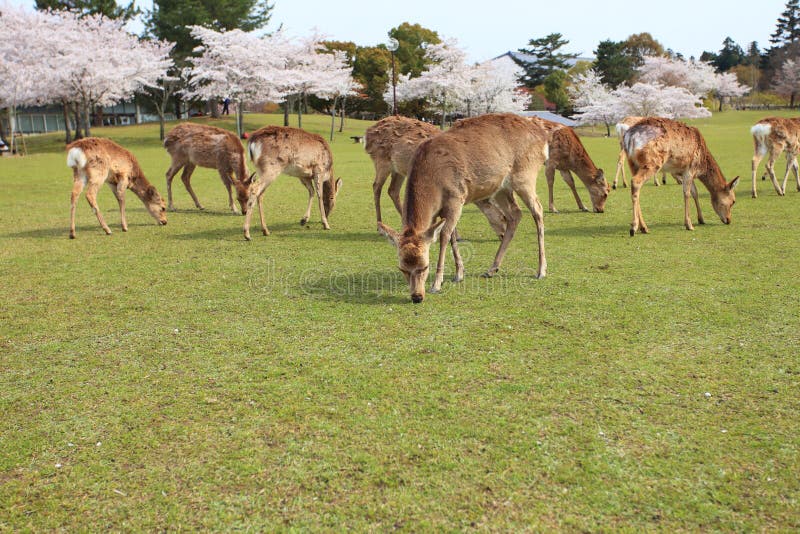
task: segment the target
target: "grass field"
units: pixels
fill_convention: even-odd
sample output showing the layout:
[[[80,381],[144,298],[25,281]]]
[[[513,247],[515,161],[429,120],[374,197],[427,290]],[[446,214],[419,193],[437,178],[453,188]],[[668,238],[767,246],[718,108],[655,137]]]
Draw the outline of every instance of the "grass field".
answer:
[[[129,233],[121,233],[116,202],[106,187],[99,203],[114,234],[105,236],[83,198],[78,208],[77,240],[68,240],[70,174],[59,135],[29,138],[29,157],[0,159],[0,531],[254,530],[391,530],[748,531],[800,529],[800,277],[800,195],[791,182],[783,199],[759,179],[759,199],[750,199],[751,125],[765,113],[728,112],[698,123],[727,177],[742,176],[731,226],[722,225],[700,186],[706,224],[689,233],[682,225],[683,194],[675,182],[642,190],[642,210],[652,234],[629,237],[630,197],[627,188],[612,192],[604,214],[578,213],[564,183],[556,183],[559,214],[545,214],[548,278],[536,281],[535,225],[527,212],[497,278],[479,278],[493,259],[498,242],[477,208],[467,206],[459,227],[468,275],[461,285],[450,284],[451,257],[443,292],[412,306],[393,248],[375,232],[371,162],[349,135],[361,134],[369,123],[352,120],[332,144],[337,171],[345,181],[326,233],[314,208],[309,228],[299,226],[307,193],[295,178],[283,177],[268,189],[264,206],[272,236],[242,240],[242,218],[228,213],[226,194],[214,170],[197,169],[192,184],[208,210],[197,212],[179,179],[173,183],[177,211],[159,228],[132,193],[128,194]],[[94,130],[136,153],[146,174],[164,196],[167,160],[155,125]],[[617,140],[590,136],[583,140],[597,164],[614,174]],[[326,136],[328,118],[304,116],[304,126]],[[247,130],[282,120],[282,116],[247,116]],[[400,219],[384,196],[384,219],[397,228]],[[546,182],[541,177],[538,194],[546,200]]]

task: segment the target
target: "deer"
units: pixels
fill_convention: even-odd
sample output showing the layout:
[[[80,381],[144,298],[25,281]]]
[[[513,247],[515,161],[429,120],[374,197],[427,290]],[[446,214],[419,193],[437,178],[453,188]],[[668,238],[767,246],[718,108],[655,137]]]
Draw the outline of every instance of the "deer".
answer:
[[[735,202],[734,189],[739,180],[738,176],[729,182],[726,181],[720,168],[708,148],[699,130],[674,120],[659,118],[648,118],[637,123],[624,134],[623,140],[631,171],[631,192],[633,207],[633,219],[629,235],[634,236],[636,232],[648,233],[648,228],[643,219],[639,199],[641,185],[661,168],[680,178],[684,196],[684,225],[687,230],[694,230],[690,215],[690,197],[694,199],[697,211],[698,224],[705,224],[694,179],[699,179],[710,192],[712,206],[724,224],[731,224],[731,209]]]
[[[639,116],[629,116],[621,120],[615,127],[620,146],[615,177],[612,184],[612,189],[616,190],[619,176],[622,175],[622,187],[627,188],[624,168],[626,159],[626,153],[623,144],[623,137],[625,132],[632,126],[646,117]],[[653,176],[653,182],[655,186],[659,186],[659,182],[656,175]],[[666,184],[666,172],[662,173],[662,184]]]
[[[488,114],[458,121],[451,129],[423,142],[416,151],[407,181],[403,214],[403,228],[400,233],[383,223],[378,223],[379,231],[397,248],[400,270],[408,283],[412,303],[423,302],[430,264],[430,246],[441,236],[440,251],[434,280],[429,292],[438,293],[443,283],[446,246],[450,243],[456,266],[455,283],[464,280],[464,266],[454,234],[464,204],[489,198],[508,221],[493,264],[482,276],[492,278],[499,270],[504,256],[523,214],[514,197],[514,193],[520,196],[532,215],[536,226],[539,256],[537,278],[546,276],[543,209],[536,193],[537,173],[548,157],[547,133],[533,121],[511,114]]]
[[[402,207],[400,199],[400,191],[403,183],[408,175],[416,149],[424,141],[439,134],[441,130],[434,125],[418,120],[400,116],[390,116],[380,120],[365,131],[365,150],[372,160],[375,168],[375,178],[373,184],[373,191],[377,222],[382,222],[381,207],[381,198],[382,190],[387,178],[391,175],[388,193],[397,211],[402,217]],[[502,239],[502,235],[505,230],[506,222],[501,212],[491,204],[490,200],[485,199],[475,202],[486,217],[498,237]]]
[[[553,191],[555,179],[555,170],[559,171],[572,192],[579,210],[585,212],[589,211],[582,201],[575,187],[575,182],[570,172],[574,172],[584,184],[589,192],[594,212],[602,214],[608,196],[609,188],[602,169],[597,168],[574,130],[559,123],[538,118],[532,116],[531,120],[538,122],[548,133],[549,157],[545,165],[545,174],[548,186],[549,211],[553,213],[559,213],[554,204]]]
[[[800,118],[767,117],[757,122],[751,129],[754,140],[754,155],[752,159],[752,198],[757,198],[756,176],[759,163],[765,155],[769,155],[766,165],[766,171],[769,175],[776,191],[779,196],[785,195],[789,173],[793,170],[797,183],[797,190],[800,191],[800,168],[798,164],[797,156],[800,151]],[[786,152],[787,166],[781,186],[775,176],[774,167],[775,160],[781,152]]]
[[[127,150],[109,139],[89,137],[73,142],[66,146],[67,156],[67,166],[73,168],[73,186],[71,196],[70,223],[70,239],[76,238],[75,224],[76,202],[81,192],[86,189],[85,196],[100,225],[108,236],[112,233],[98,207],[96,198],[99,188],[107,182],[116,196],[120,210],[122,231],[127,232],[128,228],[125,210],[125,192],[129,188],[139,197],[152,217],[161,225],[167,224],[165,203],[155,188],[146,178],[135,156]]]
[[[192,174],[197,166],[217,169],[221,179],[227,190],[230,210],[237,215],[240,211],[235,207],[232,192],[232,185],[243,182],[247,177],[247,169],[243,147],[236,135],[228,130],[212,126],[193,123],[182,123],[171,130],[165,137],[163,145],[171,157],[170,166],[166,172],[169,211],[175,211],[171,187],[174,176],[182,169],[181,179],[199,211],[204,209],[192,188],[190,182]],[[246,203],[241,205],[243,213],[245,209]]]
[[[270,233],[265,223],[263,207],[263,196],[267,187],[282,173],[299,178],[308,191],[309,197],[306,211],[300,222],[301,227],[309,222],[314,196],[318,198],[318,206],[324,230],[330,229],[328,218],[334,208],[336,198],[343,181],[334,177],[333,159],[329,144],[320,136],[297,128],[274,126],[266,126],[252,133],[249,138],[248,149],[251,160],[257,171],[237,186],[238,200],[246,204],[244,230],[245,240],[250,240],[250,222],[254,205],[258,204],[262,233],[267,237]]]

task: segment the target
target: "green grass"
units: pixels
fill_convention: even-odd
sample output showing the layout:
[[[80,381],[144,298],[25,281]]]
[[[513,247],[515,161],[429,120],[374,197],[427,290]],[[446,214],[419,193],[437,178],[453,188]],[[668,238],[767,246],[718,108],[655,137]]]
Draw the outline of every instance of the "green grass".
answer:
[[[315,207],[309,228],[299,227],[307,193],[294,177],[282,177],[266,192],[266,218],[273,235],[242,240],[242,218],[227,213],[226,192],[213,170],[197,169],[192,184],[208,211],[197,212],[179,180],[173,184],[177,207],[165,228],[156,225],[133,194],[128,194],[129,233],[121,233],[116,202],[106,187],[99,200],[114,235],[105,237],[84,200],[79,204],[77,240],[67,239],[71,176],[58,135],[30,138],[28,158],[0,158],[0,530],[400,530],[739,531],[800,529],[800,422],[800,282],[798,278],[800,195],[791,184],[784,199],[759,179],[760,198],[749,199],[750,125],[767,113],[729,112],[698,122],[727,177],[742,175],[731,226],[721,224],[700,187],[707,225],[684,231],[680,186],[644,187],[641,207],[652,234],[629,237],[630,190],[612,191],[605,214],[578,213],[563,181],[556,184],[558,214],[545,215],[548,278],[536,281],[534,221],[527,214],[496,279],[478,277],[492,262],[498,242],[477,209],[469,205],[460,224],[468,278],[412,306],[392,247],[375,232],[371,164],[362,147],[349,140],[369,124],[352,120],[332,145],[338,174],[345,180],[328,232],[322,230]],[[168,159],[153,125],[95,130],[136,153],[147,175],[163,194]],[[617,140],[588,136],[584,142],[598,164],[613,173]],[[247,129],[281,121],[278,116],[247,116]],[[305,126],[326,136],[326,117],[304,117]],[[384,196],[385,219],[397,228],[400,219]]]

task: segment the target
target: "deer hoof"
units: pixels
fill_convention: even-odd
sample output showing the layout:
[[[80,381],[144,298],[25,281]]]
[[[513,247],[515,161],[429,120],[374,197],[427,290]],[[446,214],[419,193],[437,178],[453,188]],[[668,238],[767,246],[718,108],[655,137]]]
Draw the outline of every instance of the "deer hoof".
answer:
[[[580,211],[583,212],[589,212],[589,209],[585,207],[580,207]]]
[[[125,232],[129,231],[128,230],[128,228],[126,227],[122,227],[122,231]]]
[[[484,278],[491,278],[499,271],[495,269],[490,269],[482,274],[481,277]]]
[[[173,212],[177,212],[177,209],[172,205],[171,204],[168,208],[168,211]]]
[[[302,218],[300,221],[300,225],[303,226],[305,226],[307,224],[308,220],[308,218]]]
[[[612,184],[612,189],[615,190],[617,189],[617,185],[616,184]]]
[[[441,292],[441,288],[431,287],[429,291],[427,292],[430,294],[437,294]]]
[[[270,234],[270,232],[266,229],[262,229],[262,234],[265,236],[269,236]]]
[[[71,239],[75,239],[76,237],[77,236],[73,233],[70,233],[69,238]]]
[[[634,237],[635,235],[635,229],[631,228],[629,232],[630,233],[630,237]]]

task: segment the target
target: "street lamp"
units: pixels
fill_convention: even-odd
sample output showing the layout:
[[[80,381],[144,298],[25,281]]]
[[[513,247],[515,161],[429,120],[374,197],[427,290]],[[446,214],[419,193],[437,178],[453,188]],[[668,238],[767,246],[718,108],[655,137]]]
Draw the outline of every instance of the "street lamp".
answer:
[[[395,51],[399,48],[399,43],[397,39],[390,37],[387,44],[387,49],[391,52],[392,74],[392,93],[393,97],[392,110],[393,115],[397,115],[396,98],[396,85],[395,62]]]

